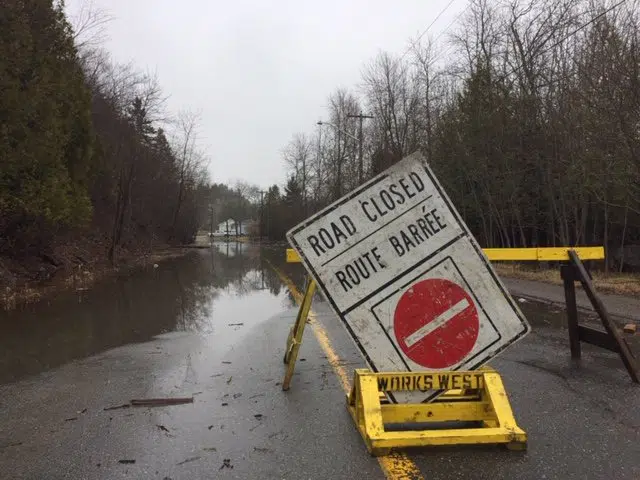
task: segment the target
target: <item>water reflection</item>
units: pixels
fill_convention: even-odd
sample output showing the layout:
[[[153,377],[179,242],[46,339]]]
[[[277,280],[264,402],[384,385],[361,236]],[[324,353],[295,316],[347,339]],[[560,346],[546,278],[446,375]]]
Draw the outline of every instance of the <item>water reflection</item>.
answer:
[[[0,312],[0,323],[4,331],[0,338],[0,383],[10,382],[123,344],[145,341],[158,334],[179,330],[197,331],[207,333],[214,331],[216,323],[236,321],[244,322],[247,316],[259,321],[293,305],[293,299],[269,264],[276,265],[290,274],[299,285],[303,282],[303,272],[299,265],[285,265],[283,248],[268,248],[247,244],[223,243],[213,245],[211,249],[195,251],[185,257],[161,263],[159,268],[145,268],[128,275],[108,279],[87,292],[62,294],[51,300],[18,311]]]

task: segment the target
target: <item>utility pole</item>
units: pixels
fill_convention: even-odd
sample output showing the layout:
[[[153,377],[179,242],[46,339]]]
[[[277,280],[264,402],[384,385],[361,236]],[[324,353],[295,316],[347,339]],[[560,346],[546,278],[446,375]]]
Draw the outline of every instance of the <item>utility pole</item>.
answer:
[[[261,190],[260,191],[260,216],[259,233],[259,237],[261,242],[264,234],[265,227],[264,222],[264,200],[263,200],[265,191]]]
[[[213,238],[214,226],[214,205],[212,204],[209,205],[210,221],[210,237]]]
[[[365,118],[369,119],[373,119],[374,117],[370,115],[365,115],[361,113],[356,115],[348,114],[346,118],[358,118],[359,120],[359,166],[359,184],[363,184],[363,125],[363,121]]]
[[[337,143],[337,153],[338,157],[337,166],[337,181],[335,186],[337,195],[336,198],[340,198],[341,196],[342,167],[340,157],[340,147],[341,135],[344,135],[358,141],[358,138],[351,134],[343,130],[339,127],[330,122],[318,121],[316,125],[326,125],[330,126],[336,130],[338,134]]]
[[[337,141],[337,165],[336,188],[336,195],[335,199],[341,198],[342,194],[342,165],[340,144],[341,142],[341,131],[339,125],[337,129],[338,134]]]

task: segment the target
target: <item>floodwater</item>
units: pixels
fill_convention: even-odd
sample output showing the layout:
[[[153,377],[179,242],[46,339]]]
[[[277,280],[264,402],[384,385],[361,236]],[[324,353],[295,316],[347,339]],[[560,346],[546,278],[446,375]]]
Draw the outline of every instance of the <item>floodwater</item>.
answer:
[[[219,242],[209,248],[195,250],[186,256],[161,263],[158,268],[147,267],[126,275],[108,278],[87,291],[61,294],[50,300],[15,311],[0,312],[0,384],[6,384],[123,345],[147,341],[159,335],[184,331],[216,336],[216,326],[227,326],[241,323],[248,326],[265,320],[293,306],[293,299],[273,267],[283,270],[300,288],[304,283],[304,271],[300,265],[285,263],[285,249],[243,243]],[[566,328],[566,314],[562,308],[522,300],[520,306],[534,328],[552,329]],[[219,342],[225,342],[222,334]]]
[[[182,331],[214,333],[216,325],[262,321],[292,306],[294,301],[271,266],[275,265],[286,272],[298,285],[305,281],[301,267],[284,263],[284,248],[270,248],[242,243],[220,242],[207,249],[195,250],[186,256],[160,263],[158,268],[143,268],[129,274],[106,279],[87,291],[61,294],[50,300],[10,312],[0,312],[0,384],[8,383],[126,344],[147,341],[158,335]]]

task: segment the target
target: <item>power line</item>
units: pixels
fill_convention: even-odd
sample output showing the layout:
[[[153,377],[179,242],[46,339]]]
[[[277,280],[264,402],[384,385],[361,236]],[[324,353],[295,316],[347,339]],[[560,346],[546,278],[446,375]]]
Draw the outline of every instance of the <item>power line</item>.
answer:
[[[455,0],[450,0],[449,2],[440,12],[424,31],[420,34],[416,40],[411,42],[411,44],[405,51],[401,56],[400,59],[404,58],[411,49],[413,47],[427,34],[430,29],[437,21],[449,8],[453,4]]]
[[[610,12],[620,6],[626,2],[626,0],[621,0],[621,1],[609,8],[597,15],[588,22],[578,28],[564,37],[547,49],[542,52],[545,53],[550,50],[551,50],[572,36],[579,32]]]
[[[467,0],[467,4],[463,10],[444,28],[434,39],[433,41],[434,43],[445,33],[453,26],[466,11],[469,7],[470,3],[470,0]]]
[[[565,41],[586,28],[607,14],[620,6],[626,2],[626,0],[622,0],[615,4],[594,17],[590,20],[584,24],[580,26],[557,41],[547,48],[541,51],[539,55],[543,55],[548,52],[552,50],[559,45]],[[517,66],[507,73],[502,76],[502,80],[517,72],[523,68],[524,64]]]

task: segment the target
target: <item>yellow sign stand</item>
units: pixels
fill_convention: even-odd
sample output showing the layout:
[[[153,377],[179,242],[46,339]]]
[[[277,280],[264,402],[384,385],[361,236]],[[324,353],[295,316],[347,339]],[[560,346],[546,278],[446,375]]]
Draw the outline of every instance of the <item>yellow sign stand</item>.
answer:
[[[294,371],[295,363],[297,359],[298,353],[302,340],[304,330],[311,307],[312,302],[316,289],[316,283],[312,278],[308,283],[294,326],[291,329],[287,341],[284,357],[284,363],[288,365],[282,385],[283,390],[289,390]]]
[[[527,445],[527,435],[516,423],[501,377],[495,370],[486,366],[476,371],[399,372],[374,373],[366,369],[356,369],[352,389],[347,398],[347,406],[371,454],[376,456],[385,455],[393,448],[419,447],[443,445],[502,444],[513,450],[525,450]],[[288,336],[284,358],[287,368],[282,386],[283,390],[289,390],[304,330],[317,286],[314,280],[310,278],[295,323]],[[500,261],[569,261],[569,247],[551,248],[483,249],[489,260]],[[393,391],[415,391],[438,390],[444,392],[431,402],[415,404],[395,404],[388,402],[386,394]],[[593,260],[604,258],[604,247],[572,247],[580,259]],[[428,428],[430,424],[464,423],[474,426],[443,429]],[[293,249],[287,249],[287,263],[300,263],[301,259]],[[393,425],[410,425],[411,429],[393,429]],[[425,429],[416,429],[419,424],[424,424]]]
[[[499,374],[491,369],[486,368],[476,371],[466,371],[427,373],[374,373],[365,369],[356,369],[352,391],[347,397],[348,409],[371,454],[375,456],[386,455],[393,448],[453,445],[486,444],[504,444],[511,450],[525,450],[527,445],[527,435],[516,423]],[[408,404],[392,404],[381,401],[381,392],[423,390],[426,385],[446,392],[430,403]],[[474,427],[442,429],[428,429],[430,423],[473,423]],[[425,430],[389,430],[386,425],[427,424]]]

